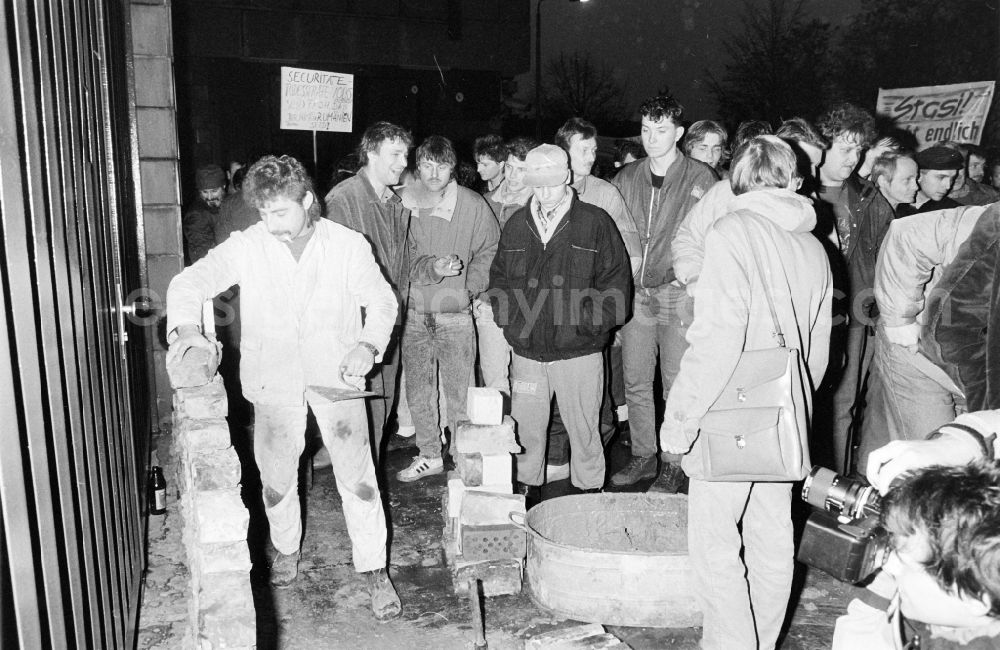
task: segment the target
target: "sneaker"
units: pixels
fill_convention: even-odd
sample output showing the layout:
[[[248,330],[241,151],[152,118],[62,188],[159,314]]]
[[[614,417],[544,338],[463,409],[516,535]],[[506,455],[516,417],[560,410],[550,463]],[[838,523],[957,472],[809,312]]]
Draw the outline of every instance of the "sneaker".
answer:
[[[401,602],[386,570],[384,568],[366,572],[367,583],[373,614],[377,620],[384,621],[398,616],[401,612]]]
[[[410,465],[396,474],[397,479],[404,482],[412,482],[420,479],[426,476],[439,474],[443,472],[443,461],[440,457],[436,458],[431,458],[418,455],[415,457]]]
[[[551,482],[568,479],[570,476],[570,467],[568,462],[560,465],[546,465],[546,482]]]
[[[281,588],[290,586],[295,580],[297,576],[299,557],[299,550],[292,554],[284,554],[279,551],[275,550],[275,554],[272,559],[270,565],[270,582],[273,586]]]
[[[626,466],[618,472],[613,475],[610,480],[611,484],[615,486],[623,486],[632,485],[641,480],[646,479],[655,478],[658,474],[657,470],[658,460],[656,456],[646,457],[642,457],[632,456],[630,460]]]

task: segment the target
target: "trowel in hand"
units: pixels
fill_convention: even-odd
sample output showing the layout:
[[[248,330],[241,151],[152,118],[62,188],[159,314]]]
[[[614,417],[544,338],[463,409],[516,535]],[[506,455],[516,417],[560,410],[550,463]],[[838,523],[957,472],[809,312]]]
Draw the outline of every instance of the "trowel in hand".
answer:
[[[325,386],[309,385],[306,389],[323,399],[330,402],[335,402],[373,397],[382,397],[382,395],[372,391],[368,391],[357,389],[341,388]]]

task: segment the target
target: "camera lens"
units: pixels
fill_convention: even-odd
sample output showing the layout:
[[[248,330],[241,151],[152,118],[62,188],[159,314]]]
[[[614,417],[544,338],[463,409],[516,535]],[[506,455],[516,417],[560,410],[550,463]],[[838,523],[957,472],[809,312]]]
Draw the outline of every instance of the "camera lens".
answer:
[[[855,519],[868,515],[878,513],[880,501],[877,493],[870,485],[841,476],[829,469],[817,466],[813,468],[803,485],[802,499],[816,508],[825,510],[835,515]]]

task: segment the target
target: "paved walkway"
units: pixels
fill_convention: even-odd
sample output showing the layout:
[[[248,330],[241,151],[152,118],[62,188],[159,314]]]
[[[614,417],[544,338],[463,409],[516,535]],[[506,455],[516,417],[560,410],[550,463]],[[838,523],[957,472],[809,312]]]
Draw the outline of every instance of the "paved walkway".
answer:
[[[471,612],[467,600],[454,595],[441,548],[441,497],[445,483],[444,474],[408,484],[387,480],[388,503],[393,525],[391,547],[392,575],[404,605],[401,618],[380,625],[371,615],[362,579],[353,571],[349,543],[332,472],[318,470],[306,495],[307,519],[298,581],[288,589],[272,590],[260,576],[253,575],[260,649],[392,648],[461,649],[472,647]],[[179,519],[175,506],[167,516],[150,519],[150,565],[140,618],[139,648],[193,648],[183,636],[185,569],[177,560],[181,555]],[[834,619],[844,610],[852,588],[819,573],[800,569],[793,598],[796,607],[782,648],[789,650],[816,650],[829,647]],[[519,649],[533,635],[577,624],[553,617],[535,606],[526,594],[485,599],[487,639],[492,649]],[[608,628],[633,648],[697,648],[699,629]],[[390,451],[385,465],[388,477],[407,465],[415,449]],[[250,548],[258,558],[264,537],[258,526]],[[614,467],[622,463],[627,451],[616,447],[610,459]],[[547,490],[550,496],[569,489],[566,481]],[[257,526],[261,515],[255,513],[252,525]]]

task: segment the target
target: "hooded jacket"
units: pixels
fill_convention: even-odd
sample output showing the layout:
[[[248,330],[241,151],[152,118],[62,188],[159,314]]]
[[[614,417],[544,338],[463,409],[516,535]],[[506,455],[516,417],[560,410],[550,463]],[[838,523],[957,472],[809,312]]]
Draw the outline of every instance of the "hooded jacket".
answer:
[[[778,347],[762,279],[758,274],[753,256],[757,256],[767,280],[787,346],[798,348],[813,387],[821,381],[828,361],[831,320],[832,276],[822,245],[811,233],[817,220],[810,201],[788,190],[767,189],[750,192],[733,198],[729,213],[717,221],[706,237],[703,270],[695,290],[695,316],[687,334],[689,346],[681,361],[680,369],[668,395],[661,438],[675,446],[694,445],[682,461],[683,470],[692,478],[703,477],[700,441],[697,437],[700,420],[721,394],[732,375],[743,351]]]
[[[718,179],[715,173],[709,166],[685,156],[678,151],[677,156],[666,171],[662,188],[653,188],[650,167],[650,158],[644,158],[629,164],[621,169],[612,182],[620,191],[638,231],[642,253],[642,260],[635,278],[636,288],[655,288],[672,282],[675,278],[671,245],[679,225],[695,203],[705,194]]]

